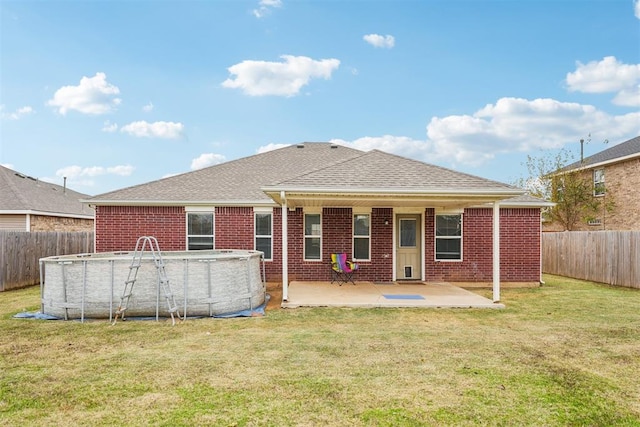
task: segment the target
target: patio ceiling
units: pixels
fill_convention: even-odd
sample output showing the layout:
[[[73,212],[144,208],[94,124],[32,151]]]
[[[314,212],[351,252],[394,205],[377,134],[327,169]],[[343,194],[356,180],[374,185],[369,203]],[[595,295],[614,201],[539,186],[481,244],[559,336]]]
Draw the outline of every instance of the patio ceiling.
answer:
[[[523,191],[495,192],[490,193],[476,192],[461,192],[423,193],[412,191],[395,190],[382,192],[378,191],[319,191],[315,190],[302,191],[298,190],[288,191],[270,191],[265,192],[277,203],[282,205],[286,202],[287,207],[291,208],[302,207],[408,207],[459,208],[484,205],[490,203],[511,198],[520,195]]]

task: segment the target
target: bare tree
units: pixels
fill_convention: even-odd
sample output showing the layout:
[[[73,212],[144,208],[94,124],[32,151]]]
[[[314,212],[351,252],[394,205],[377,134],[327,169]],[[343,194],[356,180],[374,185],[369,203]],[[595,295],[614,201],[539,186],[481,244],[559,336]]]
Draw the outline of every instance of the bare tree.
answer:
[[[572,231],[581,223],[587,222],[595,217],[601,208],[601,199],[594,197],[593,188],[593,181],[590,175],[580,168],[566,167],[571,164],[572,157],[569,151],[563,149],[556,153],[548,153],[539,157],[527,156],[526,166],[528,174],[526,178],[521,178],[516,181],[516,185],[527,190],[530,195],[554,202],[555,206],[546,210],[543,214],[547,220],[560,224],[565,230]],[[608,208],[613,209],[612,201],[608,200]]]

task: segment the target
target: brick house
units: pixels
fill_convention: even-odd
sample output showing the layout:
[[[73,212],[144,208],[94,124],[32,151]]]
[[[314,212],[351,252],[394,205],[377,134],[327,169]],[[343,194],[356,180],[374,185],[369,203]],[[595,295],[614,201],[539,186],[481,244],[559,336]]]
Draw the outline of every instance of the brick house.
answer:
[[[585,177],[593,182],[593,197],[601,200],[599,211],[591,221],[584,221],[576,225],[575,231],[610,230],[640,230],[640,136],[638,136],[609,148],[565,167],[562,171],[580,170]],[[555,223],[544,223],[544,231],[564,231]],[[607,210],[608,202],[613,202],[613,206]]]
[[[40,231],[93,231],[94,225],[94,210],[79,201],[89,196],[58,185],[42,181],[4,167],[0,165],[0,230],[33,232]]]
[[[493,284],[494,300],[499,300],[499,282],[540,283],[541,208],[548,203],[525,195],[523,190],[504,184],[375,150],[367,152],[328,143],[303,143],[96,196],[83,201],[96,209],[95,247],[97,252],[132,250],[139,235],[154,235],[163,250],[231,249],[256,249],[264,252],[266,274],[269,281],[282,281],[285,301],[289,280],[328,281],[331,276],[329,262],[331,252],[345,252],[359,263],[358,281],[389,282],[410,280],[469,282]]]

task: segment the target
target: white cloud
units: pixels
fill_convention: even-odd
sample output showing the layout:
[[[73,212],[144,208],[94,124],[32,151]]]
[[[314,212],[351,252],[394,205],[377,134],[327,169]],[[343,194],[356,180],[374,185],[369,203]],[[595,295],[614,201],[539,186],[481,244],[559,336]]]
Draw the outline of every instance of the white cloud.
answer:
[[[0,118],[8,120],[18,120],[28,115],[35,113],[32,107],[28,106],[21,107],[17,109],[13,112],[7,113],[5,111],[5,106],[0,104]]]
[[[461,163],[472,165],[479,165],[492,158],[499,153],[524,152],[536,149],[559,148],[568,143],[577,141],[581,137],[590,133],[594,139],[611,140],[637,134],[640,130],[640,113],[631,113],[620,116],[612,116],[589,105],[562,102],[551,99],[540,99],[530,100],[518,98],[501,98],[494,104],[489,104],[472,115],[449,116],[443,118],[433,117],[427,127],[427,135],[433,146],[434,153],[441,158],[449,158]]]
[[[636,17],[636,18],[640,19],[640,0],[635,0],[634,5],[634,13]]]
[[[117,131],[118,129],[118,125],[115,123],[112,124],[111,122],[107,120],[104,123],[102,130],[104,132],[112,133]]]
[[[14,165],[10,163],[0,163],[0,166],[2,166],[9,169],[14,170]]]
[[[362,37],[368,43],[377,48],[386,48],[390,49],[394,47],[395,43],[395,38],[389,34],[385,36],[377,34],[369,34]]]
[[[107,169],[107,173],[110,174],[121,176],[129,176],[132,174],[135,169],[133,166],[129,165],[117,165],[119,166],[108,167]]]
[[[560,148],[569,143],[575,143],[590,133],[593,140],[624,140],[640,134],[640,111],[618,116],[612,116],[589,105],[562,102],[551,99],[539,99],[501,98],[494,104],[490,104],[470,115],[454,115],[443,117],[433,117],[426,127],[427,137],[424,141],[403,136],[386,135],[378,137],[365,137],[350,141],[335,139],[330,141],[366,151],[376,149],[432,163],[478,166],[491,160],[498,154]]]
[[[142,110],[145,112],[149,112],[153,110],[154,108],[154,107],[153,103],[149,102],[147,105],[143,106]]]
[[[271,143],[263,146],[260,146],[256,151],[257,154],[261,154],[266,152],[271,151],[289,146],[291,144],[280,144]]]
[[[577,66],[576,71],[568,73],[566,79],[567,84],[570,91],[576,91],[588,93],[601,93],[618,92],[613,100],[613,104],[627,106],[640,106],[640,64],[624,64],[620,62],[613,56],[608,56],[599,61],[592,61],[586,64],[577,62]]]
[[[53,98],[46,103],[54,108],[55,107],[60,114],[65,115],[68,111],[73,110],[86,114],[98,115],[112,112],[121,103],[121,99],[116,97],[120,92],[118,87],[107,83],[105,73],[98,72],[94,77],[82,77],[78,86],[64,86],[56,91]]]
[[[107,175],[130,176],[133,172],[135,168],[130,165],[123,165],[106,167],[100,166],[83,167],[78,165],[75,165],[56,170],[56,176],[61,177],[66,177],[69,179],[75,179],[85,177],[94,177],[103,175]]]
[[[278,8],[282,7],[282,0],[260,0],[258,8],[252,10],[253,15],[257,18],[262,18],[269,14],[273,8]]]
[[[212,153],[203,153],[198,157],[192,160],[191,165],[191,170],[195,170],[200,169],[225,162],[226,158],[224,155]]]
[[[368,151],[376,149],[410,158],[424,158],[430,150],[430,142],[423,140],[417,140],[409,137],[401,136],[386,135],[378,137],[369,137],[371,136],[362,137],[352,141],[347,141],[340,139],[333,139],[329,141],[332,143],[342,145],[361,150]]]
[[[160,138],[169,139],[180,139],[183,135],[184,129],[184,125],[181,123],[168,122],[160,121],[151,123],[144,121],[137,121],[126,125],[121,128],[120,131],[138,137]]]
[[[293,96],[298,94],[301,88],[309,83],[310,79],[317,78],[329,79],[333,71],[339,67],[340,61],[336,59],[328,59],[316,60],[303,56],[282,55],[283,62],[276,62],[245,60],[228,68],[229,73],[236,76],[235,79],[229,78],[222,83],[222,87],[242,89],[245,94],[253,96],[264,96],[268,95],[285,96]]]
[[[59,179],[43,178],[44,181],[55,183],[59,182],[61,177],[62,178],[66,177],[68,186],[76,186],[91,187],[95,185],[94,177],[109,175],[124,176],[130,176],[136,168],[130,165],[121,165],[110,167],[95,166],[89,167],[82,167],[77,165],[73,165],[57,170],[55,174]]]

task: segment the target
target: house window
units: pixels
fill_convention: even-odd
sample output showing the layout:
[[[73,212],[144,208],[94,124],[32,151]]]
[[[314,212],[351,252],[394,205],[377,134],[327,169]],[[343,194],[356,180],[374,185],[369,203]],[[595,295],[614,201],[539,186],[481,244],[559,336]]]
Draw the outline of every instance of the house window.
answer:
[[[605,194],[605,180],[604,169],[597,169],[593,171],[594,194],[594,196],[600,196]]]
[[[436,215],[435,228],[435,260],[462,260],[462,214],[454,215]]]
[[[357,260],[370,260],[370,214],[354,214],[353,233],[353,258]]]
[[[256,212],[254,217],[255,239],[255,250],[262,251],[264,254],[264,260],[272,260],[272,213],[266,213]]]
[[[322,235],[321,224],[321,214],[304,214],[304,260],[321,260],[321,239]]]
[[[187,244],[188,250],[201,250],[214,249],[214,217],[213,213],[187,213]]]

